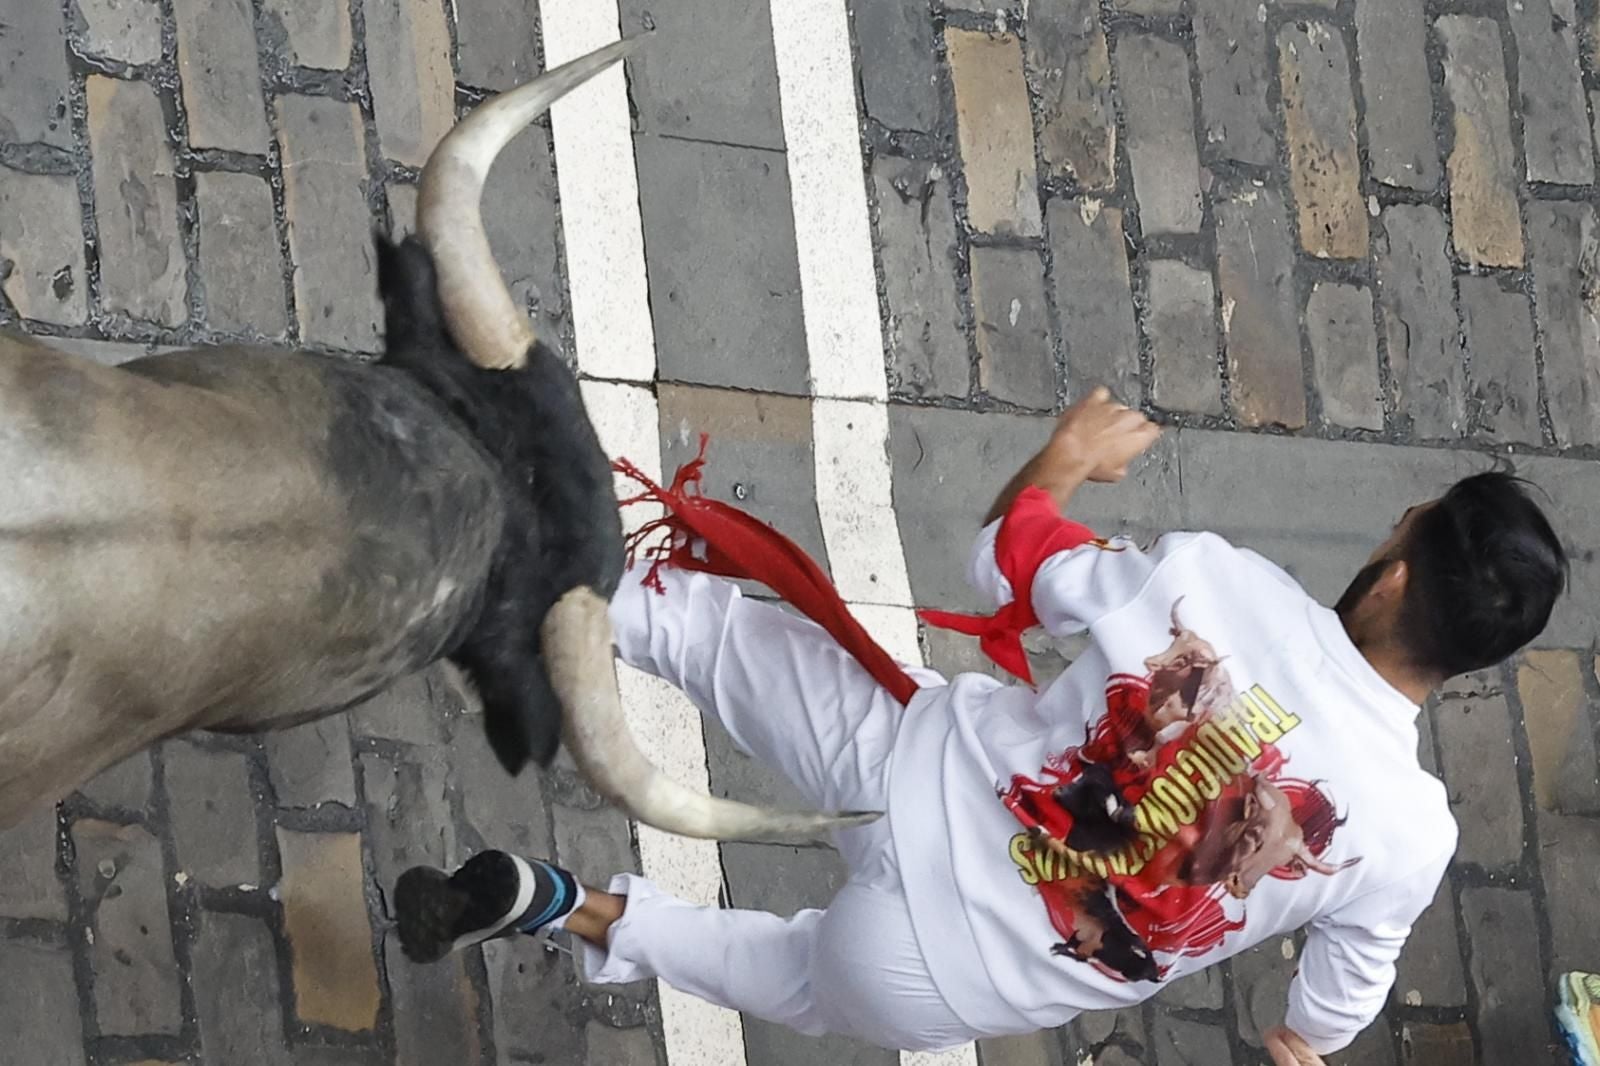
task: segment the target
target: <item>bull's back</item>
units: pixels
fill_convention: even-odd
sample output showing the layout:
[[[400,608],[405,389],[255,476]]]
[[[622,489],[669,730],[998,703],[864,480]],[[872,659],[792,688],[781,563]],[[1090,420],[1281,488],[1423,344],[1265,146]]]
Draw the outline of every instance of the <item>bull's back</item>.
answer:
[[[473,444],[421,391],[394,372],[308,356],[236,349],[173,353],[109,369],[26,342],[0,340],[0,584],[0,814],[8,788],[60,751],[120,751],[195,726],[255,728],[347,706],[442,653],[472,612],[498,538],[503,504],[497,481]],[[76,777],[79,767],[57,766],[55,774]]]

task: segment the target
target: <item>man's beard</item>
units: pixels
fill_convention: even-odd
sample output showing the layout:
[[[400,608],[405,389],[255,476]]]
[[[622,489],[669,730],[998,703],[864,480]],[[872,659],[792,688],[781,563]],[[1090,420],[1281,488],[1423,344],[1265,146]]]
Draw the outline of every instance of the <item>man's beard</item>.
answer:
[[[1385,570],[1394,560],[1380,559],[1364,566],[1355,576],[1334,607],[1335,612],[1343,619],[1347,619],[1356,606],[1362,601],[1381,577]]]

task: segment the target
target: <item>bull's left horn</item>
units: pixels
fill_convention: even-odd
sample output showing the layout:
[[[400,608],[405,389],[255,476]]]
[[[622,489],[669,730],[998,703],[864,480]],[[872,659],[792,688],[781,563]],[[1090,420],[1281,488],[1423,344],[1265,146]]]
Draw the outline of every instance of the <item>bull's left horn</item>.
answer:
[[[517,307],[495,263],[481,218],[480,203],[484,183],[493,162],[509,140],[564,95],[627,56],[644,38],[623,39],[547,72],[532,81],[482,103],[452,129],[435,148],[422,172],[417,209],[418,234],[434,260],[440,299],[451,336],[472,362],[485,368],[502,369],[522,366],[536,336],[526,313]]]
[[[566,593],[550,610],[542,626],[543,649],[552,684],[564,710],[564,741],[590,786],[634,819],[669,833],[696,838],[797,844],[825,838],[829,831],[865,824],[880,817],[880,812],[847,812],[836,814],[779,811],[721,799],[691,790],[668,778],[646,758],[629,731],[618,691],[607,602],[591,588],[580,586]]]

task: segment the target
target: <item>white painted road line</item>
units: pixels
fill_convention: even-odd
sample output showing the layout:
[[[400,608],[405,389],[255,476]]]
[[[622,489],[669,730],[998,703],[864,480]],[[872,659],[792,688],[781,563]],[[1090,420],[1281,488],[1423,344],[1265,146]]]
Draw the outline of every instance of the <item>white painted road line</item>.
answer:
[[[847,11],[844,0],[771,0],[770,6],[791,186],[813,400],[813,446],[819,517],[836,584],[866,628],[893,655],[908,663],[922,663],[903,550],[893,509],[892,470],[888,454],[887,383]],[[901,1066],[977,1066],[976,1046],[969,1044],[938,1055],[902,1053]]]
[[[657,362],[644,255],[638,188],[624,69],[618,66],[572,94],[552,109],[553,141],[579,370],[582,375],[648,384],[655,380]],[[689,787],[710,791],[701,716],[684,696],[667,684],[618,663],[619,684],[631,731],[650,748],[660,768]],[[657,982],[669,1066],[738,1066],[746,1061],[740,1015]],[[582,383],[583,397],[603,447],[611,457],[627,455],[650,478],[662,478],[658,408],[650,388],[590,380]],[[642,872],[669,892],[695,902],[716,905],[723,881],[717,845],[636,826]],[[547,64],[555,66],[620,37],[616,0],[541,0],[540,12]],[[624,512],[625,524],[631,529],[651,515]]]

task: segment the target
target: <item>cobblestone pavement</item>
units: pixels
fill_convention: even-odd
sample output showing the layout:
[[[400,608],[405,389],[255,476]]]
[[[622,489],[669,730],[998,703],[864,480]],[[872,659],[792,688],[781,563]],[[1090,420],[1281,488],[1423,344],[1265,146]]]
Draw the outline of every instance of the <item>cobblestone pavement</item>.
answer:
[[[1070,397],[1103,380],[1174,428],[1129,484],[1084,494],[1084,515],[1105,529],[1211,528],[1283,561],[1314,593],[1329,599],[1402,507],[1507,451],[1550,492],[1576,562],[1576,586],[1537,651],[1455,685],[1424,712],[1424,759],[1445,778],[1463,828],[1459,860],[1406,950],[1390,1007],[1339,1064],[1553,1062],[1547,1002],[1554,972],[1600,964],[1600,928],[1591,911],[1600,847],[1593,533],[1600,506],[1600,336],[1592,117],[1600,112],[1600,17],[1594,0],[946,0],[776,1],[508,0],[9,0],[0,19],[0,317],[103,361],[193,341],[245,339],[363,354],[380,343],[369,230],[375,220],[409,226],[418,165],[456,115],[596,33],[659,31],[627,69],[627,99],[597,91],[516,140],[492,173],[483,208],[505,275],[546,332],[576,354],[599,423],[644,425],[632,442],[670,469],[689,455],[695,430],[715,434],[709,488],[772,520],[821,558],[876,630],[909,646],[910,605],[971,606],[957,568],[984,505]],[[137,756],[0,838],[0,1063],[101,1064],[651,1063],[891,1064],[895,1055],[686,1007],[650,985],[607,991],[580,984],[564,956],[507,943],[436,968],[409,967],[395,946],[385,893],[407,864],[452,862],[486,843],[557,856],[590,878],[709,856],[710,888],[728,902],[788,910],[825,901],[842,874],[831,851],[737,845],[682,855],[601,805],[567,767],[507,781],[447,683],[429,673],[346,716],[262,739],[194,736]],[[1279,1018],[1297,944],[1285,939],[1169,989],[1146,1007],[975,1049],[982,1066],[1261,1064],[1260,1033]],[[792,798],[707,727],[708,784],[719,794]],[[970,640],[922,632],[920,652],[945,671],[979,666]],[[699,759],[699,726],[680,716],[659,729],[689,736]],[[1046,677],[1072,649],[1036,648]]]

